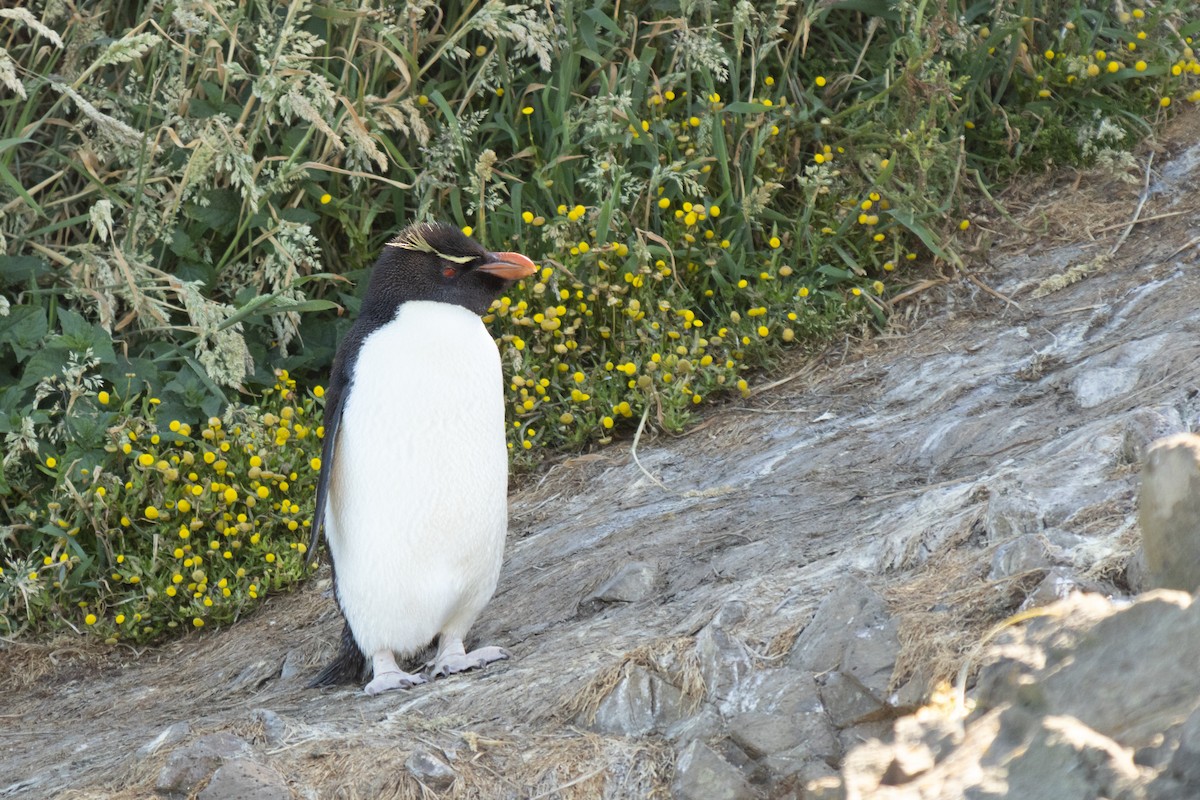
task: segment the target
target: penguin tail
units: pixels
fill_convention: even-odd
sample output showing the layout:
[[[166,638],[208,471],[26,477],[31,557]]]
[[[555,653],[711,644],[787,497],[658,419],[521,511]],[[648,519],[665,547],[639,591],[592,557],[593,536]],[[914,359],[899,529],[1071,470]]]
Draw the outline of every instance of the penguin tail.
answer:
[[[315,688],[361,682],[366,668],[366,660],[355,640],[347,622],[344,626],[338,652],[334,658],[306,687]]]

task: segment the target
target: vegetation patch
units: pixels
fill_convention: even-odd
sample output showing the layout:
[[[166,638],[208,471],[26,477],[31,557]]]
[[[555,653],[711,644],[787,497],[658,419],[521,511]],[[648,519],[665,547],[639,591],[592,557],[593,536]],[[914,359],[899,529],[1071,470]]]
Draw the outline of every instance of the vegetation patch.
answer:
[[[0,629],[63,626],[132,641],[233,618],[258,596],[301,578],[319,436],[320,384],[382,243],[404,223],[433,217],[456,222],[495,250],[522,250],[545,267],[499,300],[487,316],[506,363],[509,440],[516,464],[533,464],[548,450],[605,441],[643,421],[676,431],[714,394],[748,391],[752,373],[790,344],[813,345],[851,322],[885,320],[893,302],[929,267],[960,265],[959,238],[972,235],[968,201],[984,202],[994,182],[1053,164],[1099,165],[1118,174],[1131,168],[1130,146],[1182,103],[1200,101],[1195,4],[1173,0],[1115,11],[1106,3],[1037,1],[998,5],[870,0],[530,5],[504,2],[380,5],[353,3],[106,2],[79,9],[43,2],[0,11],[0,126],[0,431],[3,435]]]

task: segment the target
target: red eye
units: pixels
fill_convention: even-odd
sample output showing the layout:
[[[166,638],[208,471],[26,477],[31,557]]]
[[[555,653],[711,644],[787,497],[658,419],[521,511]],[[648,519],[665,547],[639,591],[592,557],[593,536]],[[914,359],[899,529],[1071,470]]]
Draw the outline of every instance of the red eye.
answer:
[[[457,273],[456,268],[447,266],[442,271],[443,276],[447,278],[453,278]]]

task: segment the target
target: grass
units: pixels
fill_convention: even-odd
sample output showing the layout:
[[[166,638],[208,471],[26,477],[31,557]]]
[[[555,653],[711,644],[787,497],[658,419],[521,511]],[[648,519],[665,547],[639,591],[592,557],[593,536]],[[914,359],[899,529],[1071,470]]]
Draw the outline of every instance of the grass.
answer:
[[[501,299],[487,315],[505,362],[510,447],[517,465],[534,465],[546,452],[604,442],[644,417],[675,431],[714,395],[749,391],[755,371],[789,346],[812,346],[849,324],[886,321],[892,300],[932,265],[957,266],[970,204],[998,181],[1058,163],[1129,170],[1131,145],[1182,103],[1200,102],[1194,6],[1172,1],[1114,13],[1105,3],[1025,1],[1000,7],[952,2],[712,3],[529,6],[491,1],[367,7],[343,2],[159,4],[110,0],[69,15],[18,8],[0,11],[0,106],[0,365],[10,379],[0,391],[0,431],[5,437],[0,493],[5,521],[0,547],[0,626],[11,632],[70,626],[116,640],[150,640],[199,622],[227,622],[264,594],[303,577],[299,558],[311,512],[320,386],[380,245],[404,223],[434,217],[456,222],[493,249],[522,250],[545,268]]]

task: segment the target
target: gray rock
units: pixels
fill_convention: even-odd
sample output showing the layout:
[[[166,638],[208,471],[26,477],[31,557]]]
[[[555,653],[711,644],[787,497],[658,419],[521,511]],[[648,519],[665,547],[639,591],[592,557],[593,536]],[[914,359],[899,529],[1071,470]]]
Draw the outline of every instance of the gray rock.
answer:
[[[457,776],[454,770],[440,757],[427,749],[421,748],[413,751],[405,762],[405,769],[423,785],[437,792],[445,791],[451,787]]]
[[[1093,408],[1130,391],[1136,386],[1140,376],[1139,370],[1133,367],[1093,367],[1081,371],[1071,383],[1070,389],[1080,407],[1085,409]]]
[[[886,703],[874,695],[854,677],[835,670],[827,675],[820,689],[820,698],[834,727],[844,728],[880,717],[888,707]]]
[[[271,747],[277,746],[285,740],[287,732],[287,726],[283,719],[276,712],[263,708],[252,710],[252,719],[262,725],[264,741]]]
[[[585,604],[615,603],[620,602],[628,603],[639,601],[651,595],[658,577],[658,570],[653,563],[639,561],[623,564],[613,576],[585,600]]]
[[[989,580],[999,580],[1035,570],[1047,569],[1054,563],[1049,545],[1045,538],[1038,534],[1025,534],[999,545],[994,552],[988,577]]]
[[[742,732],[734,735],[734,730],[750,726],[759,721],[775,718],[783,721],[794,730],[790,733],[777,732],[785,739],[797,735],[804,742],[805,758],[818,758],[833,762],[841,756],[837,735],[821,701],[820,688],[810,672],[789,667],[756,671],[740,688],[735,703],[730,704],[728,730],[735,740],[749,751],[760,751],[765,754],[781,752],[782,740],[774,746],[753,739],[758,733]],[[769,739],[776,734],[768,734]]]
[[[781,715],[753,711],[739,714],[728,720],[727,727],[732,739],[753,758],[759,758],[795,748],[804,741],[804,729],[791,718]]]
[[[1187,791],[1185,796],[1200,797],[1200,709],[1190,715],[1181,727],[1178,745],[1168,767],[1168,775],[1177,782],[1181,788]]]
[[[696,740],[708,740],[716,738],[723,733],[725,724],[720,714],[712,704],[704,702],[697,709],[691,710],[679,720],[667,726],[663,732],[663,736],[678,748],[682,748]]]
[[[1046,715],[1073,716],[1100,734],[1132,749],[1150,745],[1158,733],[1182,723],[1200,704],[1200,673],[1195,666],[1200,660],[1200,606],[1189,594],[1155,589],[1122,609],[1095,595],[1073,595],[1055,606],[1049,616],[1033,621],[995,649],[992,661],[981,672],[976,694],[980,710],[1011,703]]]
[[[1084,591],[1099,592],[1101,587],[1094,582],[1081,579],[1077,574],[1065,567],[1053,567],[1047,571],[1044,577],[1022,603],[1018,610],[1022,611],[1032,608],[1045,606],[1063,599],[1075,591]]]
[[[751,800],[757,795],[742,773],[701,741],[693,741],[680,753],[675,766],[675,775],[672,785],[673,797],[683,800]]]
[[[741,642],[715,620],[697,634],[695,647],[698,658],[700,671],[704,679],[708,697],[715,702],[730,701],[739,686],[753,670],[752,656]]]
[[[1041,720],[1028,746],[1019,749],[1018,754],[1008,763],[1006,796],[1026,800],[1094,800],[1098,798],[1126,797],[1140,777],[1130,752],[1071,717],[1050,716]]]
[[[298,648],[292,648],[287,653],[284,658],[280,668],[279,678],[284,682],[305,674],[306,668],[305,660],[302,651]]]
[[[681,692],[656,674],[640,666],[633,666],[601,702],[591,722],[579,721],[586,726],[596,731],[637,737],[663,730],[684,717],[683,701]]]
[[[165,747],[169,747],[181,741],[189,735],[191,731],[190,724],[186,721],[179,721],[162,730],[156,737],[140,747],[136,753],[141,759],[152,755]]]
[[[208,784],[198,795],[198,800],[289,800],[292,796],[286,781],[280,773],[272,767],[244,759],[235,759],[222,765],[216,770]]]
[[[1015,537],[1040,532],[1044,527],[1044,513],[1035,499],[1012,484],[1003,484],[990,493],[983,521],[988,543],[999,543]]]
[[[1180,434],[1155,443],[1148,452],[1142,474],[1139,513],[1148,583],[1151,587],[1171,588],[1191,592],[1200,587],[1200,436],[1193,434]]]
[[[788,658],[788,666],[818,674],[839,670],[881,700],[887,697],[896,654],[899,650],[898,623],[887,611],[883,597],[864,582],[861,576],[848,575],[840,586],[822,601],[812,620],[799,636]]]
[[[208,778],[224,763],[250,756],[252,749],[244,739],[229,733],[222,732],[203,736],[172,753],[160,773],[156,783],[156,790],[169,795],[188,795],[203,781]]]
[[[1157,440],[1187,431],[1187,427],[1178,409],[1172,406],[1162,405],[1134,410],[1125,420],[1121,454],[1126,464],[1141,464],[1150,446]]]

